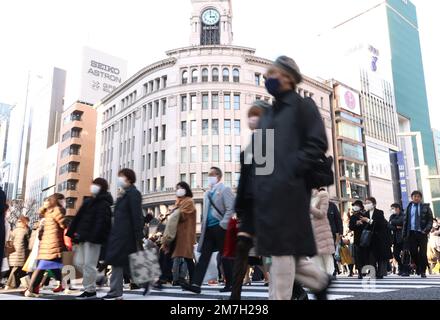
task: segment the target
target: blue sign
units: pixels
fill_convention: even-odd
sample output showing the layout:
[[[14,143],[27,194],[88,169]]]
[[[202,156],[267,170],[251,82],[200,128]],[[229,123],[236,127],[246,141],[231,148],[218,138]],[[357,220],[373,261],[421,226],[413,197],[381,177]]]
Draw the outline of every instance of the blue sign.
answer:
[[[405,164],[404,155],[402,151],[400,151],[396,153],[399,176],[400,185],[400,189],[402,204],[403,208],[407,208],[407,207],[409,203],[409,195],[407,183],[407,179],[406,168]]]

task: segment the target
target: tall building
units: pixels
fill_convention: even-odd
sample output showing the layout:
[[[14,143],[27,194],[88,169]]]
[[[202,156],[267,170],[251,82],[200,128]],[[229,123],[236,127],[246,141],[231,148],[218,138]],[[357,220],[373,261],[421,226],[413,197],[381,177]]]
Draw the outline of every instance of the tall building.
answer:
[[[8,177],[10,170],[10,165],[6,161],[6,157],[8,138],[10,127],[10,122],[11,110],[13,107],[7,104],[0,103],[0,184],[7,195],[9,187],[8,181]]]
[[[440,172],[440,130],[434,129],[433,128],[434,141],[436,156],[437,166],[439,174]]]
[[[61,122],[61,115],[63,111],[64,100],[66,84],[66,71],[58,68],[53,68],[49,74],[41,80],[41,85],[40,89],[36,91],[28,102],[31,112],[31,127],[29,139],[29,158],[27,167],[26,182],[26,190],[25,197],[26,201],[34,201],[36,206],[42,205],[43,199],[55,192],[56,164],[56,160]]]
[[[263,76],[272,61],[255,56],[255,49],[232,45],[232,12],[231,1],[225,0],[212,1],[192,0],[190,47],[169,50],[165,59],[151,64],[139,71],[109,95],[102,99],[101,105],[97,107],[98,115],[97,144],[95,160],[95,175],[105,177],[110,183],[110,189],[114,196],[117,192],[116,177],[118,170],[127,167],[134,169],[138,177],[137,186],[143,195],[144,209],[153,212],[156,216],[175,201],[175,185],[180,181],[187,181],[192,187],[200,222],[204,189],[208,187],[208,173],[211,166],[218,166],[223,170],[225,184],[234,188],[238,183],[240,169],[239,154],[249,142],[250,132],[247,126],[247,112],[255,99],[271,100],[264,86]],[[317,103],[325,121],[330,144],[330,153],[333,154],[332,137],[332,125],[330,108],[332,88],[306,76],[304,81],[297,90],[303,96],[312,97]],[[335,188],[330,188],[331,197],[336,198]]]
[[[67,215],[74,215],[82,204],[84,199],[90,196],[90,191],[89,187],[93,179],[94,169],[95,144],[97,120],[96,111],[93,106],[103,97],[111,92],[126,79],[126,61],[85,46],[83,50],[82,63],[79,74],[75,73],[68,84],[71,97],[68,97],[74,101],[63,112],[61,126],[59,130],[59,145],[55,156],[57,160],[56,177],[57,192],[64,194],[66,198]]]

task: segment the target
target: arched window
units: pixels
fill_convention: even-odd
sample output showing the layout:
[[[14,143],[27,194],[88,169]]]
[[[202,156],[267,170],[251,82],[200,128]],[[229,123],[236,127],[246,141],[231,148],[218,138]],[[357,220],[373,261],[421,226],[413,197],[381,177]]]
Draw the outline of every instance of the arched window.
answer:
[[[233,68],[233,82],[237,82],[236,83],[240,82],[240,74],[239,70],[235,68],[234,70]]]
[[[184,70],[186,71],[183,71],[182,76],[182,84],[187,84],[188,82],[188,71]]]
[[[230,77],[229,70],[228,68],[224,68],[223,71],[223,82],[229,82],[230,78],[229,80]]]
[[[212,71],[212,81],[214,82],[218,82],[219,80],[219,70],[216,68],[215,67]]]
[[[198,79],[199,73],[197,69],[194,69],[192,72],[192,83],[197,83],[198,81]]]
[[[203,70],[202,68],[202,82],[208,82],[209,72],[208,74],[208,69],[204,68]]]

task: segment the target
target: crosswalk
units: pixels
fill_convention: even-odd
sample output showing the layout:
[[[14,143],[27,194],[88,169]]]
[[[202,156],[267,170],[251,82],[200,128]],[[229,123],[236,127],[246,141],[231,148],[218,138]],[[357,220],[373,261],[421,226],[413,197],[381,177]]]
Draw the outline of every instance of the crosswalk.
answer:
[[[414,289],[440,288],[440,275],[435,275],[429,276],[425,280],[418,277],[414,277],[404,278],[392,275],[379,280],[366,278],[361,280],[356,278],[340,277],[333,282],[329,290],[329,300],[354,299],[356,295],[369,293],[373,294],[388,293],[406,289]],[[203,285],[201,295],[196,295],[188,291],[184,291],[179,287],[164,286],[163,290],[152,290],[147,296],[143,296],[143,290],[124,290],[124,300],[228,300],[230,294],[218,292],[221,286],[215,286]],[[242,300],[265,300],[268,296],[268,288],[261,282],[256,282],[249,286],[243,286]],[[58,294],[54,294],[49,290],[43,290],[38,300],[71,300],[81,292],[78,290],[68,293]],[[0,293],[0,300],[27,300],[19,290],[11,291],[2,291]],[[108,288],[101,288],[98,292],[98,296],[102,297],[108,292]],[[74,283],[75,289],[80,289],[80,283]],[[313,295],[311,293],[308,298],[313,299]]]

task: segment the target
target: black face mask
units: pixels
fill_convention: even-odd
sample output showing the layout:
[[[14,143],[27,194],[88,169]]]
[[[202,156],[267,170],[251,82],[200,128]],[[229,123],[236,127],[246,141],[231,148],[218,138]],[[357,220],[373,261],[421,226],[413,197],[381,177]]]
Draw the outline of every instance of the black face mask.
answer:
[[[269,94],[270,94],[275,97],[279,96],[280,92],[281,83],[280,82],[277,78],[267,78],[267,79],[265,82],[265,86]]]

